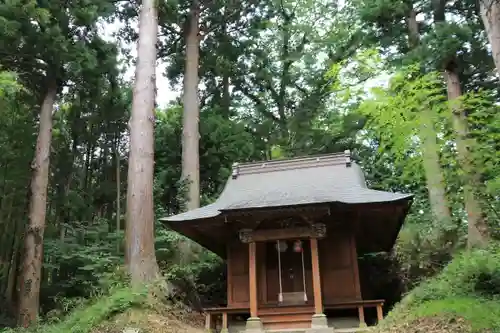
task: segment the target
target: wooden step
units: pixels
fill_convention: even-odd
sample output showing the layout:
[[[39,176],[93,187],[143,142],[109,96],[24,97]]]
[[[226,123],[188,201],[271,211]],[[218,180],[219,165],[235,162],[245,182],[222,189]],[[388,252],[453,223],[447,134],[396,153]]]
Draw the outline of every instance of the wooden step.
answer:
[[[370,328],[353,328],[335,329],[331,328],[332,332],[335,333],[368,333],[372,329]],[[307,333],[307,329],[297,329],[291,328],[293,329],[270,329],[266,330],[266,333]]]
[[[311,328],[312,312],[306,311],[296,313],[292,313],[284,311],[283,313],[272,312],[265,314],[259,314],[260,319],[261,318],[263,325],[266,330],[279,329],[296,329]]]
[[[260,317],[263,323],[277,321],[290,320],[294,320],[311,321],[312,317],[312,314],[307,313],[287,314],[273,314],[275,313],[271,314],[260,315]]]
[[[314,311],[313,307],[278,307],[274,308],[259,308],[258,313],[259,317],[264,315],[273,314],[280,314],[284,315],[291,314],[300,314],[305,313],[313,315]]]
[[[276,330],[291,329],[295,330],[300,329],[307,329],[311,327],[311,321],[292,321],[286,320],[288,321],[282,321],[263,323],[263,326],[265,330]]]

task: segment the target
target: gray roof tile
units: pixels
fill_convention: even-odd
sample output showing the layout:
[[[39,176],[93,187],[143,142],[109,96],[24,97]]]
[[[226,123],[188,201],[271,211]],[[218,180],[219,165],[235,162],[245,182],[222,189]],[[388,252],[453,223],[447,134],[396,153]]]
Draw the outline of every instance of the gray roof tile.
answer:
[[[407,194],[387,192],[368,189],[361,169],[357,164],[350,161],[349,152],[344,153],[292,159],[253,163],[237,164],[233,165],[233,175],[229,179],[222,193],[214,203],[191,211],[161,219],[167,221],[181,221],[194,220],[214,217],[225,211],[238,210],[254,208],[264,208],[336,202],[350,204],[375,203],[389,202],[411,198],[412,195]]]

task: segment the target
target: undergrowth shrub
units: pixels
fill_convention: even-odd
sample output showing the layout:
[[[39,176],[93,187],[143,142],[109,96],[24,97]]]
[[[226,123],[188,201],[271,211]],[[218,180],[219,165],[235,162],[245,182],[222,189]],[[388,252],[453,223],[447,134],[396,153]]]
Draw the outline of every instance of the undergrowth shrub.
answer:
[[[201,310],[203,306],[212,305],[217,305],[225,301],[226,297],[226,267],[223,261],[217,256],[205,252],[198,260],[186,265],[177,264],[171,265],[166,272],[166,278],[174,286],[173,301],[177,302],[181,302],[197,310]]]
[[[470,326],[471,332],[486,332],[495,333],[500,332],[500,244],[496,242],[484,249],[476,249],[458,254],[439,274],[422,282],[414,289],[392,310],[387,318],[379,326],[379,332],[406,332],[407,330],[399,329],[403,323],[423,323],[418,318],[440,318],[444,323],[450,318],[462,318]],[[457,332],[444,329],[438,332]]]
[[[421,284],[412,291],[405,300],[408,306],[412,303],[420,303],[431,300],[438,300],[453,297],[481,297],[489,299],[495,299],[500,297],[500,244],[496,243],[485,249],[477,249],[470,251],[466,251],[460,254],[445,267],[441,273]]]
[[[452,231],[437,227],[424,228],[420,225],[414,224],[405,226],[399,235],[395,250],[395,255],[399,263],[399,275],[405,290],[408,291],[412,289],[421,282],[440,273],[453,258],[453,254],[465,247],[464,235],[463,230],[456,230]],[[445,235],[453,233],[454,242],[448,242]]]
[[[412,316],[419,318],[429,318],[438,315],[442,317],[453,318],[463,318],[471,329],[472,332],[489,333],[496,333],[500,332],[500,307],[497,301],[470,297],[453,297],[448,299],[430,301],[422,304],[412,310]],[[463,333],[461,330],[459,333]]]
[[[43,280],[40,292],[40,312],[43,320],[50,320],[64,316],[82,304],[87,304],[88,300],[104,295],[109,295],[109,290],[128,284],[128,278],[123,261],[124,243],[117,249],[117,241],[123,239],[123,230],[118,233],[109,232],[109,223],[116,223],[112,221],[102,220],[94,226],[76,226],[67,231],[64,242],[52,239],[46,239],[44,246],[45,256],[44,269],[49,277]],[[224,273],[223,262],[214,254],[198,247],[193,260],[181,264],[185,259],[180,256],[179,245],[187,239],[166,228],[161,223],[157,223],[155,240],[156,256],[162,273],[175,287],[175,300],[196,308],[201,308],[201,299],[209,299],[225,297]],[[5,318],[0,317],[0,327],[12,325],[15,321],[12,315]],[[0,308],[2,302],[0,298]]]
[[[127,286],[113,287],[109,294],[81,304],[76,308],[67,316],[60,318],[53,317],[52,321],[29,329],[4,329],[1,333],[15,333],[19,332],[30,333],[88,333],[104,321],[118,314],[135,307],[142,307],[146,304],[148,292],[146,288],[134,290]]]

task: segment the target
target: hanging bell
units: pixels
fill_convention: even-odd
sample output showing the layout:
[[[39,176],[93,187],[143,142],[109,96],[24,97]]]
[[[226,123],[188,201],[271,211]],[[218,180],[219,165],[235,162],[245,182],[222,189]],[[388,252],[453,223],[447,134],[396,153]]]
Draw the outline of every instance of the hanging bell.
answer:
[[[277,251],[283,253],[284,251],[285,253],[288,248],[288,246],[286,242],[284,241],[280,241],[278,240],[276,244],[276,249]]]
[[[294,247],[293,245],[294,251],[294,252],[298,253],[302,252],[302,242],[299,240],[298,240],[294,242]]]

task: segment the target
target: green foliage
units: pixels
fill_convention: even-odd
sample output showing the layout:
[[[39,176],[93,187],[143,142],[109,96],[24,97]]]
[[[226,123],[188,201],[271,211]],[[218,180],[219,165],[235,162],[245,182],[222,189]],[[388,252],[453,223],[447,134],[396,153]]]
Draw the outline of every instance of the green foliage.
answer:
[[[438,273],[451,261],[453,253],[460,249],[464,248],[466,239],[466,226],[459,230],[460,240],[455,243],[448,243],[442,238],[443,228],[434,226],[430,228],[425,228],[426,221],[432,221],[432,217],[419,214],[419,216],[412,216],[413,218],[417,217],[420,221],[416,222],[410,220],[400,233],[396,247],[395,256],[400,264],[400,268],[398,273],[404,285],[406,290],[411,290],[419,283],[430,277]]]
[[[423,282],[406,296],[400,304],[396,306],[382,326],[388,327],[402,321],[408,322],[415,318],[449,314],[466,319],[475,331],[481,332],[485,329],[490,329],[494,332],[500,329],[500,307],[498,302],[500,298],[500,244],[494,243],[488,248],[464,252],[456,256],[438,275]]]
[[[214,201],[228,179],[233,162],[351,150],[365,171],[370,188],[415,193],[413,208],[399,237],[395,255],[399,262],[397,273],[407,288],[438,273],[463,246],[467,231],[463,203],[461,167],[457,161],[449,107],[440,72],[451,56],[455,56],[465,97],[460,100],[470,123],[470,148],[474,157],[474,168],[481,176],[480,194],[493,230],[498,230],[500,179],[500,121],[498,85],[474,1],[448,1],[445,11],[457,20],[435,24],[431,3],[387,0],[315,1],[266,1],[214,2],[201,1],[200,98],[200,163],[202,203]],[[124,240],[124,207],[127,184],[127,126],[132,85],[124,80],[117,59],[118,41],[105,42],[97,26],[106,19],[119,18],[126,26],[117,40],[134,41],[137,35],[133,28],[139,2],[14,0],[0,2],[0,161],[0,307],[3,316],[15,317],[14,305],[23,231],[27,218],[31,169],[39,105],[46,74],[57,76],[60,88],[54,124],[45,236],[44,265],[40,295],[43,318],[51,321],[76,309],[67,322],[45,327],[46,332],[72,331],[70,323],[83,333],[116,310],[120,311],[134,302],[128,291],[107,297],[107,291],[123,284]],[[180,250],[186,239],[156,222],[156,255],[163,274],[176,285],[176,297],[193,306],[204,302],[220,303],[225,294],[223,261],[197,246],[189,258]],[[440,312],[444,307],[462,312],[476,308],[473,298],[489,307],[493,296],[484,291],[498,288],[495,268],[475,257],[472,264],[458,258],[442,273],[458,280],[432,279],[414,292],[418,311]],[[181,153],[182,107],[177,102],[156,112],[154,197],[157,218],[183,211],[185,184],[181,183]],[[160,3],[160,58],[168,64],[167,74],[173,84],[182,82],[185,51],[184,24],[191,1],[169,1]],[[452,225],[439,224],[431,213],[423,159],[422,128],[431,123],[453,219]],[[412,6],[424,19],[419,19],[420,46],[412,47],[408,42],[408,18]],[[80,307],[93,297],[101,297],[103,302],[88,311]],[[390,77],[390,83],[368,91],[374,80]],[[442,236],[451,230],[455,233],[452,242]],[[432,299],[427,289],[440,296]],[[463,265],[453,271],[460,259]]]
[[[496,97],[491,91],[485,90],[478,91],[480,92],[466,94],[463,99],[464,107],[470,111],[471,127],[471,137],[475,140],[474,161],[475,165],[481,170],[487,190],[490,196],[488,201],[496,208],[494,196],[500,194],[500,149],[498,145],[500,141],[500,114],[498,105],[496,103]]]
[[[440,123],[443,119],[443,114],[448,114],[448,110],[441,77],[439,73],[433,72],[422,76],[418,75],[419,70],[417,65],[396,73],[392,78],[388,88],[378,87],[371,89],[372,97],[362,102],[358,111],[369,118],[369,126],[377,131],[382,142],[379,149],[392,152],[399,161],[406,159],[409,150],[414,150],[417,146],[423,117],[433,116],[432,123]],[[408,165],[409,168],[414,168],[414,165]],[[424,110],[430,110],[424,114]]]
[[[64,333],[68,332],[81,333],[89,333],[106,320],[117,314],[121,313],[133,307],[140,307],[146,304],[148,293],[146,289],[142,290],[132,290],[127,286],[121,286],[112,289],[108,295],[100,295],[99,298],[81,305],[80,308],[75,310],[69,315],[56,323],[39,325],[28,330],[23,329],[19,330],[2,330],[3,333],[27,332],[40,333]]]
[[[200,134],[203,138],[200,143],[200,173],[203,204],[210,203],[222,190],[230,174],[232,165],[236,161],[249,161],[262,159],[263,153],[255,143],[255,139],[242,122],[233,121],[208,110],[200,113]],[[182,109],[178,106],[172,106],[166,110],[158,111],[157,114],[155,142],[156,151],[155,158],[157,167],[156,171],[157,205],[161,203],[162,214],[170,214],[182,211],[183,197],[181,180],[181,153]]]
[[[21,85],[15,81],[17,77],[16,77],[15,73],[10,72],[0,71],[0,99],[2,100],[6,98],[19,91],[21,87]]]
[[[413,317],[430,317],[438,315],[444,317],[449,316],[452,318],[464,318],[471,326],[473,332],[498,332],[500,329],[500,307],[497,300],[486,300],[481,298],[465,297],[453,297],[442,300],[430,301],[419,306],[411,312]]]
[[[439,300],[454,297],[481,297],[491,299],[497,299],[500,295],[500,245],[496,243],[487,249],[477,249],[465,252],[459,255],[448,265],[443,270],[437,277],[425,282],[411,292],[403,304],[405,306],[416,304],[431,300]]]
[[[92,227],[74,225],[66,233],[64,241],[49,238],[45,242],[45,257],[44,268],[50,271],[51,282],[42,285],[41,295],[54,295],[48,299],[42,299],[42,309],[57,309],[65,314],[69,311],[83,299],[90,297],[101,291],[108,282],[111,274],[116,274],[117,269],[123,264],[123,258],[116,250],[116,242],[123,237],[123,233],[116,234],[109,232],[109,227],[105,220]]]

